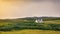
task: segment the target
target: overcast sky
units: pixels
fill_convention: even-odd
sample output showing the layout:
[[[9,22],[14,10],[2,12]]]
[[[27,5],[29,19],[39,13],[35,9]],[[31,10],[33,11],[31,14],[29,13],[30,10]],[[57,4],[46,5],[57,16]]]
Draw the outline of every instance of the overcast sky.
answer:
[[[4,1],[0,0],[0,18],[10,18],[23,17],[36,16],[53,16],[60,17],[60,1],[28,1],[26,0],[27,1],[22,0],[24,1],[13,1],[15,0],[11,1],[3,0]]]

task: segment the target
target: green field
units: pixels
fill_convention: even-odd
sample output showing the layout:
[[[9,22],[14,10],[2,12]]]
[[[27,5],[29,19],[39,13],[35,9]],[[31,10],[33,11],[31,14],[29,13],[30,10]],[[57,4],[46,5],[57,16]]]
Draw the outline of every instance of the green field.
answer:
[[[51,21],[45,21],[42,23],[30,22],[31,21],[26,22],[22,21],[24,22],[15,22],[17,23],[9,22],[1,22],[0,25],[0,31],[6,31],[19,30],[29,29],[33,29],[44,30],[49,30],[60,31],[60,20],[55,20]]]
[[[50,19],[48,19],[42,23],[38,23],[34,22],[34,19],[29,19],[31,18],[27,19],[13,19],[9,20],[11,19],[7,20],[0,20],[0,34],[60,34],[60,19],[57,20],[55,19],[56,20],[52,19],[48,20]]]
[[[44,21],[44,23],[49,24],[60,24],[60,20],[55,20],[51,21]],[[6,23],[6,25],[10,23],[11,24],[13,23],[10,22],[0,22],[0,25],[5,25]],[[18,22],[17,21],[17,23],[18,23]]]
[[[60,20],[54,20],[52,21],[44,21],[44,23],[49,23],[56,24],[60,24]]]
[[[15,31],[5,32],[1,32],[1,34],[60,34],[60,31],[55,31],[43,30],[22,30],[20,31]]]

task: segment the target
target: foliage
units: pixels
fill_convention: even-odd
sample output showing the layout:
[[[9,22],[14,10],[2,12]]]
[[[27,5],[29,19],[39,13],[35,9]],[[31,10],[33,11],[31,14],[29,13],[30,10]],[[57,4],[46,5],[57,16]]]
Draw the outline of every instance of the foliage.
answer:
[[[51,23],[52,24],[42,23],[37,23],[33,22],[37,19],[34,19],[38,17],[32,17],[34,18],[30,17],[32,18],[24,18],[16,19],[12,19],[0,20],[0,31],[9,31],[16,30],[29,29],[33,29],[46,30],[51,30],[60,31],[60,24],[53,24]],[[45,21],[49,21],[60,20],[60,18],[56,18],[48,17],[50,18],[43,17],[44,22]],[[60,21],[58,21],[59,23],[60,23]],[[2,23],[4,24],[1,24]]]
[[[0,31],[9,31],[16,30],[29,29],[33,29],[46,30],[53,30],[60,31],[60,24],[51,24],[39,23],[33,23],[29,22],[31,23],[16,23],[12,24],[14,23],[11,24],[0,26]]]

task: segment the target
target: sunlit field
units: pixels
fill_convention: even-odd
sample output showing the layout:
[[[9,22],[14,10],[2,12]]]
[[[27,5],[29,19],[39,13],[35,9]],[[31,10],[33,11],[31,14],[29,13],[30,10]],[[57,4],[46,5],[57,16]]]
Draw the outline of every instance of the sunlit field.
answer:
[[[1,32],[1,34],[60,34],[60,31],[55,31],[43,30],[22,30],[20,31],[15,31],[5,32]]]
[[[44,21],[44,23],[51,23],[54,24],[52,23],[56,24],[60,24],[60,20],[54,20],[52,21]]]

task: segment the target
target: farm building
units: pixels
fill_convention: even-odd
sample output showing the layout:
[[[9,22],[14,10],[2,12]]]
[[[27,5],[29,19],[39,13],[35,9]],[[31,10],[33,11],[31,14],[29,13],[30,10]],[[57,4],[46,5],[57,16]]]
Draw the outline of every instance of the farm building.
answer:
[[[43,23],[43,19],[36,19],[35,22],[38,23]]]

